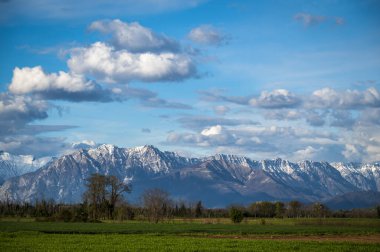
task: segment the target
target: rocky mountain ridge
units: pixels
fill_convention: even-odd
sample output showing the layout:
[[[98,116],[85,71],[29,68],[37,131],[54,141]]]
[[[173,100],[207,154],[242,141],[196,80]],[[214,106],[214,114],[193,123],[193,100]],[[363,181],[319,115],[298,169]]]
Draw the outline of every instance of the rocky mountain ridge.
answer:
[[[33,172],[9,179],[0,188],[0,199],[8,199],[20,201],[33,201],[37,199],[53,199],[58,202],[80,202],[85,188],[86,178],[95,173],[114,175],[126,183],[132,183],[133,191],[127,198],[136,202],[141,192],[148,188],[160,187],[169,192],[174,198],[186,200],[202,200],[207,206],[223,206],[233,203],[247,203],[258,200],[290,200],[295,199],[303,201],[322,201],[345,193],[361,191],[380,191],[380,163],[362,164],[350,164],[304,161],[295,163],[280,159],[256,161],[245,157],[220,154],[202,158],[186,158],[172,152],[163,152],[153,146],[148,145],[134,148],[119,148],[113,145],[105,144],[89,150],[80,150],[53,160],[41,168]]]

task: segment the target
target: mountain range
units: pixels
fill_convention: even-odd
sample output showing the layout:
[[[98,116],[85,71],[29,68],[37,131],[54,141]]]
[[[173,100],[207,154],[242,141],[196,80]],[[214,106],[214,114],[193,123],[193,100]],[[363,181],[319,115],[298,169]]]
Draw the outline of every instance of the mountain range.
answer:
[[[35,158],[31,155],[13,155],[4,151],[0,151],[0,185],[10,178],[22,175],[29,172],[33,172],[44,165],[49,162],[51,158],[47,157],[38,159]]]
[[[137,202],[142,192],[148,188],[159,187],[169,192],[173,198],[188,201],[202,200],[206,206],[211,207],[225,206],[232,203],[241,203],[246,204],[261,200],[280,201],[299,200],[304,202],[323,201],[330,201],[336,197],[354,192],[365,196],[368,191],[380,192],[380,162],[375,162],[366,164],[354,163],[334,163],[309,161],[293,162],[281,159],[255,161],[249,158],[240,156],[219,154],[212,156],[200,158],[191,158],[183,157],[173,152],[161,151],[153,146],[148,145],[134,148],[119,148],[113,145],[106,144],[90,149],[82,149],[61,157],[53,159],[45,164],[41,163],[41,168],[34,170],[34,166],[28,166],[22,171],[31,171],[19,176],[18,172],[12,173],[13,169],[4,169],[4,161],[0,162],[2,180],[7,180],[0,186],[0,199],[32,202],[38,199],[53,199],[57,202],[64,202],[71,203],[80,202],[85,189],[86,178],[95,173],[110,175],[114,175],[124,182],[132,184],[133,192],[125,197],[129,200]],[[24,163],[21,158],[20,167],[24,167]],[[9,170],[10,174],[3,172]]]

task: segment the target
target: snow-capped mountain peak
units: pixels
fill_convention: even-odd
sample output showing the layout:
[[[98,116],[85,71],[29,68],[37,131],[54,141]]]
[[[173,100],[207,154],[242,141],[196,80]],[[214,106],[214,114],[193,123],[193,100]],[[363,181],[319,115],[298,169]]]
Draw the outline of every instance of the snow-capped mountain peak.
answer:
[[[81,200],[85,187],[85,181],[91,174],[96,173],[117,176],[121,181],[132,183],[134,190],[133,194],[137,197],[145,188],[160,187],[168,191],[175,197],[191,200],[203,200],[219,206],[234,202],[243,202],[257,200],[288,200],[295,199],[307,201],[319,201],[350,192],[367,190],[380,191],[380,163],[360,164],[352,164],[305,161],[295,163],[282,159],[278,159],[257,161],[241,156],[221,154],[200,158],[189,158],[183,157],[174,152],[162,151],[151,145],[147,145],[131,148],[120,148],[114,145],[104,144],[94,148],[80,150],[56,159],[37,171],[7,180],[0,188],[0,199],[6,195],[12,199],[31,201],[44,197],[66,202],[77,202]],[[21,157],[30,163],[31,157]],[[9,159],[7,154],[3,154],[3,159]]]
[[[0,151],[0,185],[9,178],[21,175],[30,172],[34,171],[46,164],[52,159],[50,157],[46,157],[37,159],[30,155],[13,155],[4,151]]]

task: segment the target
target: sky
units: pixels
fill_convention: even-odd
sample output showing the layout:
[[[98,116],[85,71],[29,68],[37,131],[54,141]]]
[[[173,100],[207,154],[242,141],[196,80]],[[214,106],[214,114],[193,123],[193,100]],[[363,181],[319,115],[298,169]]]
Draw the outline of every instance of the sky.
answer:
[[[105,143],[125,147],[151,145],[187,156],[205,156],[220,153],[243,155],[259,160],[281,158],[293,161],[306,160],[338,162],[372,162],[380,159],[380,2],[375,0],[354,1],[346,0],[267,0],[263,1],[225,0],[162,0],[116,1],[0,0],[0,149],[14,154],[30,154],[37,157],[62,155],[80,148],[89,148]]]

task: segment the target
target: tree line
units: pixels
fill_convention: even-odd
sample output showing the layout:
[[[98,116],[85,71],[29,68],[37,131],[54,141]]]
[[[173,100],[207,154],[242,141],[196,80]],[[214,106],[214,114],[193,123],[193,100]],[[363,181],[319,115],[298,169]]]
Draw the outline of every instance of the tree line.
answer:
[[[155,188],[149,189],[141,194],[141,205],[135,205],[129,204],[126,200],[125,195],[133,190],[131,186],[119,181],[117,177],[110,175],[104,175],[94,174],[87,179],[86,186],[87,189],[83,195],[83,202],[79,204],[69,204],[57,203],[52,200],[47,200],[35,201],[34,203],[18,202],[14,202],[7,200],[0,202],[0,217],[32,217],[42,221],[52,221],[95,222],[103,220],[143,220],[157,223],[163,220],[169,220],[175,218],[229,218],[236,223],[240,222],[245,218],[310,218],[314,217],[321,218],[335,217],[346,218],[358,218],[362,217],[371,218],[380,218],[380,206],[368,209],[359,209],[334,211],[327,208],[324,204],[317,202],[310,204],[305,204],[299,201],[281,202],[271,202],[267,201],[255,202],[247,206],[239,205],[232,205],[225,208],[206,208],[201,201],[193,202],[178,201],[171,198],[169,193],[159,188]]]

